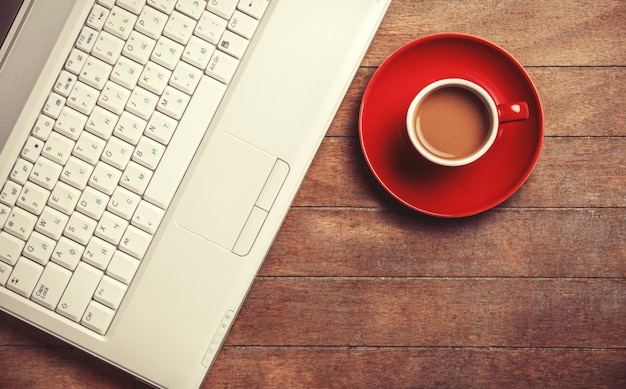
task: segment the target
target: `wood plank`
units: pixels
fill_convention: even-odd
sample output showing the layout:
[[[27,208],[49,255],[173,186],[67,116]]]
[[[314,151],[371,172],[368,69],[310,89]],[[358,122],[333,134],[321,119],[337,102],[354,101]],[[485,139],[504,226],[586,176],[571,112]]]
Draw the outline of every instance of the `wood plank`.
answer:
[[[110,389],[133,388],[148,388],[146,384],[141,383],[128,374],[80,350],[74,348],[18,347],[0,347],[0,387],[10,389],[55,388],[73,389],[86,388]]]
[[[263,278],[257,279],[226,341],[227,345],[270,346],[421,347],[540,347],[608,348],[626,349],[626,279],[543,279],[501,278]]]
[[[626,110],[622,105],[623,96],[626,95],[626,67],[591,67],[583,68],[571,67],[567,68],[555,67],[542,68],[528,67],[527,71],[538,91],[544,112],[544,130],[546,136],[626,136]],[[374,70],[370,68],[360,68],[328,133],[329,136],[358,136],[358,119],[361,99]]]
[[[513,0],[502,1],[494,0],[476,2],[438,0],[429,2],[393,1],[365,60],[366,66],[376,66],[397,48],[419,37],[442,32],[455,32],[479,36],[496,44],[508,51],[525,66],[626,66],[626,35],[623,28],[626,17],[626,3],[620,0],[607,0],[603,1],[587,0],[563,3],[559,0],[521,2]]]
[[[503,387],[512,386],[516,388],[586,388],[590,387],[623,388],[626,383],[626,353],[622,350],[460,348],[333,348],[313,347],[299,348],[251,347],[225,347],[220,353],[202,388],[299,387],[367,387],[390,388],[439,387]],[[149,388],[130,376],[76,349],[36,348],[23,348],[12,350],[0,349],[0,367],[2,371],[2,386],[13,389],[50,388],[80,388],[93,387],[108,389]]]
[[[538,162],[531,176],[521,189],[502,205],[506,207],[626,207],[626,138],[549,137],[544,139],[544,146]],[[294,202],[295,206],[374,207],[389,206],[395,203],[375,180],[365,162],[358,140],[353,138],[325,138]]]
[[[498,209],[473,218],[446,220],[424,217],[407,212],[400,208],[371,210],[337,209],[307,209],[297,208],[291,210],[260,272],[260,276],[273,277],[289,276],[306,277],[582,277],[624,277],[626,272],[626,209]]]
[[[29,346],[39,346],[44,345],[47,347],[70,347],[67,343],[56,338],[2,311],[0,311],[0,348],[7,347],[7,348]]]
[[[409,388],[422,387],[433,388],[482,387],[505,388],[622,388],[626,386],[626,355],[625,351],[541,349],[522,350],[512,349],[459,349],[455,348],[433,349],[393,348],[389,349],[335,348],[268,348],[236,348],[226,347],[218,358],[205,383],[207,387],[289,387],[360,388]]]

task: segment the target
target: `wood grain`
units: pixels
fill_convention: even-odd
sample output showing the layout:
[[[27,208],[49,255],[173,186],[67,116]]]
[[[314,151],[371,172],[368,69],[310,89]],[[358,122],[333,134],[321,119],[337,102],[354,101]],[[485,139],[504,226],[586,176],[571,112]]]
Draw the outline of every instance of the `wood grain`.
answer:
[[[536,1],[500,1],[496,0],[474,1],[454,0],[410,1],[393,1],[380,29],[364,62],[366,66],[376,66],[397,48],[422,36],[444,32],[454,32],[479,36],[500,46],[513,55],[523,66],[626,66],[626,35],[624,31],[624,21],[626,17],[626,3],[620,0],[595,1],[591,0],[564,1],[558,0]]]
[[[290,212],[260,272],[263,277],[477,277],[607,278],[626,276],[626,212],[623,208],[613,209],[499,209],[471,218],[455,220],[442,220],[410,214],[399,207],[395,209],[311,209],[297,208]]]
[[[452,277],[440,278],[305,278],[257,279],[225,344],[231,345],[260,346],[331,346],[354,347],[367,346],[390,347],[525,347],[626,348],[626,313],[622,309],[626,301],[626,279],[553,279]]]
[[[626,386],[626,354],[610,350],[455,348],[308,348],[234,348],[226,347],[207,379],[207,387],[241,388],[250,387],[277,388],[281,387],[370,388],[506,388],[618,388]]]

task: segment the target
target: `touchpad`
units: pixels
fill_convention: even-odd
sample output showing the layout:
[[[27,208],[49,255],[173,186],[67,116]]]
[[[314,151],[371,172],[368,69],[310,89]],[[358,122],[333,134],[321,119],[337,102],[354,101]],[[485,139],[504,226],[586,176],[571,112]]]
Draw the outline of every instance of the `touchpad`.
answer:
[[[227,133],[220,133],[216,142],[211,149],[184,201],[183,208],[177,223],[182,227],[239,255],[247,255],[281,187],[288,172],[288,165],[275,157]]]

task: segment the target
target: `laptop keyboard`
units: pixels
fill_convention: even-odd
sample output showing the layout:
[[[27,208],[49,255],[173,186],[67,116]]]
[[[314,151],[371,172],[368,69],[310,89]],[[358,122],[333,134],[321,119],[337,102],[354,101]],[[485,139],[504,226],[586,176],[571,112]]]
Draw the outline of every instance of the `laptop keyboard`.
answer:
[[[101,335],[105,334],[149,246],[196,149],[200,142],[268,6],[270,0],[99,0],[93,7],[56,81],[6,182],[0,184],[0,285]]]

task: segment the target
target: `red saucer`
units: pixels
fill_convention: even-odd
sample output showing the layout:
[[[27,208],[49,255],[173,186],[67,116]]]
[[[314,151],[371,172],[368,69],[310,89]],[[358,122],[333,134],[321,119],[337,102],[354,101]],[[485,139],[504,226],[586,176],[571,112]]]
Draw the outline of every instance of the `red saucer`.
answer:
[[[438,34],[419,39],[399,49],[384,62],[371,78],[362,100],[359,123],[361,144],[366,160],[377,179],[390,194],[410,208],[431,215],[443,217],[464,217],[486,211],[507,199],[526,181],[538,159],[543,139],[543,114],[538,94],[531,80],[521,65],[505,51],[491,43],[475,37],[456,34]],[[519,101],[524,101],[528,104],[530,116],[528,120],[501,124],[498,136],[491,149],[477,161],[462,167],[444,167],[430,163],[414,151],[406,136],[405,124],[406,112],[413,98],[423,87],[440,78],[464,78],[482,86],[493,98],[496,104]]]

